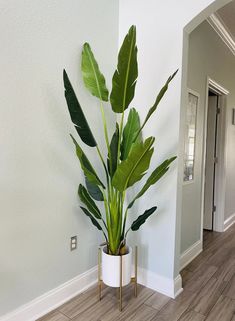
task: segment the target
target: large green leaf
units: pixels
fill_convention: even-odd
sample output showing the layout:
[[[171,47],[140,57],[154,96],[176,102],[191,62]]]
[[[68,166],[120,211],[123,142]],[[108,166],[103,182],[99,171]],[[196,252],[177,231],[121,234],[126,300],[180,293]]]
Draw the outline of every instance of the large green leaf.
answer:
[[[110,158],[108,158],[108,168],[111,179],[112,178],[117,168],[118,160],[118,151],[119,133],[119,126],[117,122],[116,125],[116,129],[112,137],[110,145]]]
[[[81,63],[82,70],[83,80],[86,87],[91,93],[93,95],[103,101],[108,101],[108,94],[109,96],[108,90],[106,86],[105,79],[102,73],[100,72],[99,67],[91,49],[89,44],[85,43],[83,46],[82,57],[82,65]]]
[[[65,96],[67,103],[67,104],[71,119],[80,137],[84,143],[92,147],[96,146],[97,144],[89,126],[86,119],[72,86],[65,70],[64,69],[63,76],[65,92]]]
[[[144,141],[146,142],[135,143],[130,152],[127,159],[123,161],[119,164],[112,180],[112,183],[115,188],[121,192],[125,191],[129,187],[138,181],[145,175],[146,171],[149,167],[150,162],[153,152],[152,146],[154,142],[154,137],[150,137]]]
[[[102,219],[102,217],[98,207],[96,205],[94,201],[93,201],[85,187],[81,184],[79,184],[78,193],[79,196],[81,201],[85,204],[90,212],[98,219]]]
[[[97,227],[98,230],[102,230],[102,228],[100,224],[99,223],[87,209],[81,206],[80,207],[84,213],[88,216],[95,227]]]
[[[91,182],[86,178],[85,177],[85,181],[87,189],[89,193],[92,197],[94,199],[98,201],[104,201],[103,195],[98,185],[95,184]]]
[[[137,136],[139,137],[135,140],[136,134],[139,132],[141,126],[140,125],[140,119],[138,113],[135,108],[131,108],[133,109],[130,109],[127,122],[124,128],[122,141],[121,146],[121,160],[125,160],[129,154],[130,150],[134,141],[139,142],[142,140],[141,134]]]
[[[77,142],[72,135],[70,135],[72,139],[74,144],[75,144],[77,157],[78,157],[84,174],[88,181],[96,185],[103,186],[101,187],[105,188],[104,184],[101,181],[95,171],[90,162],[81,148],[78,144]]]
[[[112,89],[110,97],[110,101],[112,106],[113,111],[117,113],[122,113],[126,109],[127,109],[134,96],[137,77],[138,75],[137,57],[136,36],[136,27],[132,26],[129,31],[124,40],[119,52],[117,69],[113,75],[112,84]]]
[[[168,88],[169,84],[173,79],[174,78],[178,71],[177,69],[167,80],[165,84],[162,88],[157,96],[156,100],[154,104],[149,110],[142,126],[141,125],[141,129],[143,128],[151,116],[156,110],[160,102],[164,96]]]
[[[147,210],[134,221],[131,226],[131,230],[133,231],[137,231],[139,229],[141,225],[145,223],[145,222],[148,218],[150,216],[154,213],[157,208],[156,205],[155,207],[151,207],[153,208]]]
[[[170,165],[176,158],[177,157],[173,157],[171,158],[166,160],[154,170],[140,191],[135,197],[129,205],[128,208],[131,208],[136,200],[140,197],[147,191],[150,186],[155,184],[161,177],[165,175],[165,174],[168,170]]]

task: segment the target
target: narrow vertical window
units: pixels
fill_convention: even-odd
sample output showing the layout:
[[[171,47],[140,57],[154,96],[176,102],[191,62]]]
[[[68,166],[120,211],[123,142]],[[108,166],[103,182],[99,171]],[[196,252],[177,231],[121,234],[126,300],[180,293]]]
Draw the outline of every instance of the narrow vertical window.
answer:
[[[187,109],[186,116],[185,137],[184,163],[184,180],[185,182],[192,181],[194,178],[195,156],[196,131],[196,126],[197,112],[199,97],[196,93],[189,91],[188,94]]]

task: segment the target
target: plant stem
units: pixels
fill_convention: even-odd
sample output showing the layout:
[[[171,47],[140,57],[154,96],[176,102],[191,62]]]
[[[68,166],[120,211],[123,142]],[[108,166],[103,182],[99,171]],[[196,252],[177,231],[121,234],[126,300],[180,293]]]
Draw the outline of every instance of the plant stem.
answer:
[[[127,219],[128,207],[127,207],[125,212],[123,224],[122,237],[124,237],[125,233],[126,219]]]
[[[109,162],[110,168],[112,168],[112,161],[111,152],[108,135],[107,126],[106,118],[105,116],[104,109],[102,101],[100,101],[100,107],[101,111],[102,119],[104,130],[105,139],[108,152]],[[107,183],[109,192],[108,195],[109,200],[110,200],[110,196],[112,193],[112,191],[110,189],[111,183],[109,179],[108,171],[102,156],[100,152],[99,153],[105,168],[106,174]]]
[[[105,139],[108,151],[109,156],[110,158],[111,154],[109,142],[107,127],[106,116],[105,118],[104,108],[102,102],[100,102],[100,106],[102,118],[104,129]]]
[[[110,243],[112,240],[110,239],[112,239],[111,235],[111,231],[110,216],[108,203],[106,195],[104,189],[101,189],[103,195],[105,208],[106,218],[107,225],[108,239],[108,246],[110,249]]]
[[[102,232],[104,236],[107,243],[108,245],[108,239],[106,235],[102,229]]]
[[[126,240],[127,235],[131,228],[131,227],[126,231],[124,239],[125,238]]]
[[[102,163],[105,170],[107,182],[108,185],[109,183],[109,178],[107,168],[106,166],[103,158],[99,148],[98,145],[96,147],[97,151]]]
[[[106,223],[102,217],[102,221],[107,231],[108,231],[108,229]]]
[[[120,154],[121,142],[123,129],[124,115],[124,110],[122,113],[120,124],[120,131],[119,135],[118,148],[118,152],[117,156],[118,162],[119,164],[120,158]]]

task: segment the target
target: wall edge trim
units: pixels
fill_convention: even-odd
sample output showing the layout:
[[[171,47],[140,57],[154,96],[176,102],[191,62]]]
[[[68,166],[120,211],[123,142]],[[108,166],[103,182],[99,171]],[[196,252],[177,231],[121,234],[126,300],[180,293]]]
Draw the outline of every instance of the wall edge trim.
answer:
[[[235,42],[226,27],[223,23],[219,17],[216,13],[211,14],[207,20],[210,25],[223,41],[232,53],[234,56],[235,54]]]
[[[146,269],[142,268],[138,268],[138,283],[146,287],[165,295],[172,298],[176,298],[183,290],[182,285],[182,279],[180,274],[175,278],[168,278],[155,273]]]
[[[70,280],[27,303],[11,312],[0,317],[0,321],[34,321],[55,309],[92,286],[97,282],[97,277],[98,267],[96,266],[91,269],[81,274]],[[168,278],[157,274],[145,269],[138,267],[138,283],[167,296],[175,299],[183,290],[182,287],[182,279],[180,274],[175,278]]]
[[[228,230],[235,222],[235,213],[233,214],[229,217],[229,218],[224,221],[224,231]]]
[[[203,249],[202,248],[202,242],[203,241],[199,240],[196,242],[185,251],[182,254],[180,258],[180,270],[181,270],[186,267],[189,263],[201,253]]]
[[[53,289],[40,296],[16,309],[11,312],[4,315],[0,317],[0,321],[34,321],[39,318],[48,313],[87,289],[93,285],[97,282],[97,265],[87,271],[75,277]]]

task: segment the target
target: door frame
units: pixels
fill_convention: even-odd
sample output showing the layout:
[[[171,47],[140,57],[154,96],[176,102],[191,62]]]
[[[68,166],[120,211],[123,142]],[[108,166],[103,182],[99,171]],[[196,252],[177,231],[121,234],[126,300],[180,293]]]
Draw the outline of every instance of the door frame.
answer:
[[[218,162],[217,166],[216,177],[215,196],[217,208],[214,217],[214,221],[213,225],[214,231],[223,232],[224,230],[224,217],[225,199],[226,177],[226,145],[227,141],[226,120],[226,99],[229,91],[222,86],[218,83],[208,76],[207,78],[206,91],[205,111],[204,116],[203,154],[202,171],[202,177],[201,200],[201,241],[203,241],[203,228],[204,210],[205,188],[205,180],[206,158],[206,147],[207,135],[208,101],[208,94],[209,90],[215,92],[219,97],[219,102],[220,112],[218,125],[217,132],[217,152]]]

